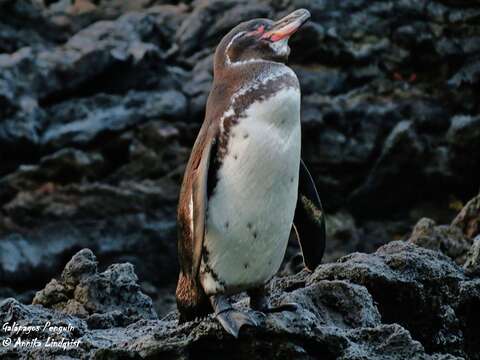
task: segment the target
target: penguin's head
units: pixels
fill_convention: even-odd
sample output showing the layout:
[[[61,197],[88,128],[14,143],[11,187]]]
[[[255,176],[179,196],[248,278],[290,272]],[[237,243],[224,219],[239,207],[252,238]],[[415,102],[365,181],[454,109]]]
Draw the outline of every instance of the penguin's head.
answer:
[[[309,11],[305,9],[299,9],[277,21],[273,21],[268,19],[256,19],[241,23],[229,32],[222,40],[217,48],[215,59],[215,66],[225,67],[242,65],[261,60],[265,60],[286,63],[290,50],[288,43],[290,36],[296,32],[310,17]]]

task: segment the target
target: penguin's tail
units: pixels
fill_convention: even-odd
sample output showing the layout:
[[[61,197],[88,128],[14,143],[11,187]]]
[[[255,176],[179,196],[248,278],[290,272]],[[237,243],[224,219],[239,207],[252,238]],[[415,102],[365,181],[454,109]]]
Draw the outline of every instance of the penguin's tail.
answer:
[[[179,323],[193,320],[204,317],[213,312],[213,309],[199,282],[194,280],[188,275],[180,272],[176,290],[176,297],[177,307],[180,314]]]

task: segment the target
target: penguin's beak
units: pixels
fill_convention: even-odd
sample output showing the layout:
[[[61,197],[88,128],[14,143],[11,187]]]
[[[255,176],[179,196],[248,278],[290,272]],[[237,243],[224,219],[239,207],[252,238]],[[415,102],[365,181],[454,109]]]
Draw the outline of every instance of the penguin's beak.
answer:
[[[289,37],[299,29],[311,16],[309,11],[305,9],[300,9],[295,11],[283,18],[274,23],[272,29],[266,32],[262,35],[262,39],[267,39],[273,42],[275,42]]]

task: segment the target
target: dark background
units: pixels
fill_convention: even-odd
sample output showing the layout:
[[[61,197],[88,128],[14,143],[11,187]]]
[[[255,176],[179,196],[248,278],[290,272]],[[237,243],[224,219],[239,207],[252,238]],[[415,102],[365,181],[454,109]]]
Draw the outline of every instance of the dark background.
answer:
[[[160,315],[172,306],[174,286],[177,275],[175,209],[183,168],[203,117],[204,106],[212,80],[212,51],[223,35],[239,22],[256,17],[278,18],[299,7],[309,8],[313,18],[291,41],[291,65],[302,83],[303,158],[311,170],[329,217],[327,262],[353,251],[372,251],[387,241],[405,237],[419,218],[427,216],[441,223],[448,223],[464,202],[479,192],[480,167],[480,5],[477,1],[369,0],[194,1],[178,4],[174,1],[82,0],[0,0],[0,298],[14,296],[26,302],[52,277],[57,276],[70,256],[85,246],[95,251],[102,268],[114,262],[133,262],[144,291],[155,299]],[[294,243],[288,253],[296,252]]]

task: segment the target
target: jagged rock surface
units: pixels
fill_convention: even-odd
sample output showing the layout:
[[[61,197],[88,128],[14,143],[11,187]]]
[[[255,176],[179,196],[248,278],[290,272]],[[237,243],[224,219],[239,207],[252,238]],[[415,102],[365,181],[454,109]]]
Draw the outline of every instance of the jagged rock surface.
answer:
[[[477,236],[473,241],[473,243],[468,253],[467,252],[466,260],[464,264],[464,268],[467,273],[471,275],[480,275],[480,236]]]
[[[129,263],[111,265],[103,273],[98,273],[96,258],[90,250],[84,249],[78,253],[67,263],[60,280],[52,279],[44,289],[38,292],[33,299],[33,303],[58,310],[64,313],[85,317],[90,327],[104,327],[125,326],[140,319],[157,319],[151,299],[140,291],[140,287],[137,283],[138,278],[134,272],[133,265]]]
[[[125,289],[137,280],[130,266],[114,265],[103,273],[97,273],[95,257],[89,250],[81,250],[66,266],[60,281],[48,284],[46,288],[37,294],[36,305],[24,305],[13,299],[7,299],[0,304],[0,322],[21,326],[42,324],[48,321],[57,326],[73,325],[74,329],[57,334],[41,331],[33,335],[0,333],[0,342],[9,336],[15,341],[20,336],[26,339],[36,336],[40,342],[50,336],[57,340],[80,340],[80,345],[66,350],[41,347],[15,349],[11,347],[0,347],[0,354],[18,358],[67,355],[71,358],[115,359],[138,358],[200,359],[205,357],[219,359],[262,359],[266,357],[278,359],[407,359],[477,359],[480,350],[476,336],[478,329],[478,307],[480,303],[480,281],[470,278],[449,258],[437,251],[428,250],[406,242],[396,241],[384,246],[372,254],[355,253],[329,264],[321,265],[311,275],[304,271],[292,276],[274,279],[271,283],[271,298],[273,303],[296,302],[299,306],[297,311],[264,315],[256,314],[261,327],[244,329],[238,341],[228,335],[212,317],[178,325],[175,311],[160,321],[151,318],[151,307],[143,307],[145,295],[141,294],[140,308],[149,310],[137,312],[139,320],[127,326],[119,326],[109,315],[111,303],[128,309],[132,303],[132,297],[114,289]],[[95,297],[90,302],[96,304],[101,299],[109,298],[107,307],[103,302],[90,308],[98,312],[94,322],[91,315],[72,316],[70,308],[58,304],[68,302],[66,293],[74,287],[85,289]],[[235,306],[245,308],[247,301],[244,297]],[[106,277],[110,285],[99,287]],[[110,272],[117,276],[105,276]],[[139,292],[133,297],[138,300]]]
[[[465,261],[465,257],[469,250],[472,244],[464,235],[461,229],[455,226],[443,225],[437,226],[433,220],[426,218],[422,218],[415,226],[410,237],[409,241],[419,246],[430,249],[440,251],[452,258],[459,264],[463,264]]]

